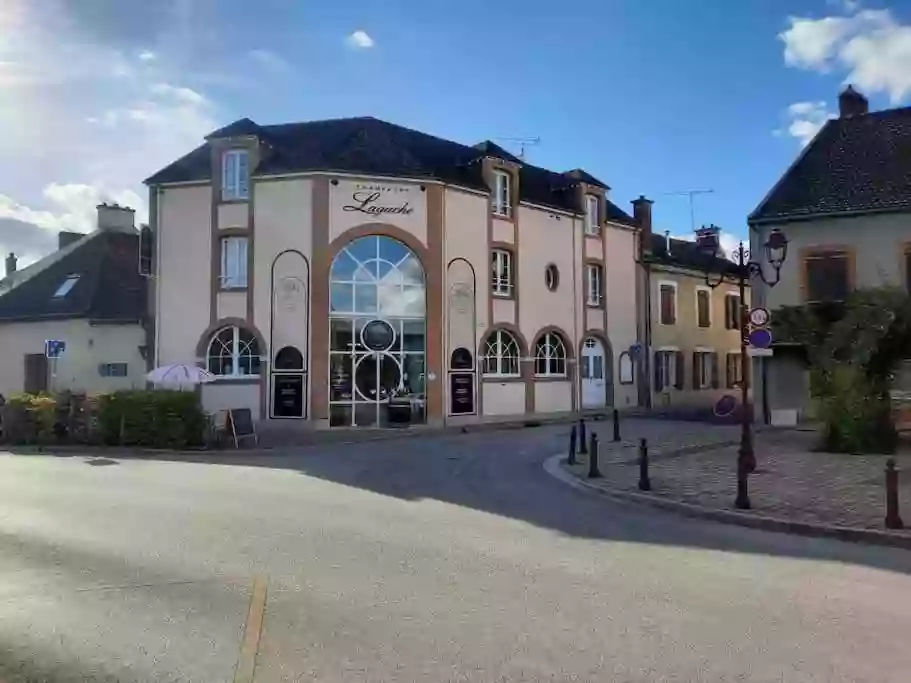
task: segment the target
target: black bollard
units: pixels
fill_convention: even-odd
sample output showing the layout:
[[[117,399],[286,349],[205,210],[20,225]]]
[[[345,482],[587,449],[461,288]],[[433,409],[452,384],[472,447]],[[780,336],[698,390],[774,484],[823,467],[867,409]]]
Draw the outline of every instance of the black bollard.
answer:
[[[616,408],[613,411],[613,441],[617,442],[621,441],[620,430],[619,412]]]
[[[651,484],[649,474],[648,449],[646,438],[641,438],[639,449],[639,477],[638,488],[643,491],[651,491]]]
[[[589,467],[588,478],[598,478],[602,476],[599,469],[598,456],[598,439],[596,433],[593,432],[590,437],[589,456]]]
[[[889,529],[902,529],[904,525],[899,512],[898,475],[900,474],[896,468],[896,464],[894,458],[889,458],[886,463],[885,473],[886,493],[886,507],[885,526]]]
[[[586,432],[586,428],[584,419],[579,419],[579,425],[578,444],[579,448],[578,453],[581,454],[586,454],[587,450]]]
[[[577,434],[576,427],[574,424],[571,429],[570,435],[568,456],[566,461],[568,465],[576,465],[576,450]]]

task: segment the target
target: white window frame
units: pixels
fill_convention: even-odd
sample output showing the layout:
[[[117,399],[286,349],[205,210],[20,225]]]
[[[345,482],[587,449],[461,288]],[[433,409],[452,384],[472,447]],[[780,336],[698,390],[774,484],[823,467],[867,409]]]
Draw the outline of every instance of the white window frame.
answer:
[[[509,218],[512,213],[511,197],[512,191],[511,185],[512,179],[511,174],[506,171],[500,170],[494,170],[493,174],[494,178],[494,194],[492,202],[492,211],[494,215]]]
[[[482,375],[486,378],[513,378],[521,376],[521,350],[515,336],[505,329],[496,329],[485,339],[485,351],[482,364]],[[507,360],[515,358],[515,372],[503,370]],[[495,369],[488,372],[489,360],[494,360]]]
[[[587,263],[586,266],[586,276],[585,280],[586,294],[586,304],[590,307],[601,307],[604,297],[604,269],[602,264]]]
[[[212,335],[206,348],[205,368],[221,379],[245,379],[259,377],[262,371],[261,365],[262,361],[261,351],[257,337],[250,330],[245,330],[250,337],[249,341],[242,344],[240,337],[241,328],[237,326],[231,326],[232,333],[231,348],[229,349],[219,340],[219,336],[228,328],[221,328]],[[231,364],[231,374],[220,374],[213,371],[210,361],[213,357],[222,358],[229,355],[219,353],[213,356],[213,347],[217,342],[230,352]],[[253,374],[244,374],[240,372],[240,360],[243,356],[251,359],[251,367],[253,358],[258,358],[260,362],[260,372]],[[250,353],[251,349],[261,353]]]
[[[535,377],[566,377],[566,371],[567,357],[565,344],[561,335],[556,332],[547,332],[538,338],[535,345]],[[544,372],[538,372],[538,361],[544,361]],[[554,365],[563,367],[562,371],[552,369]]]
[[[678,295],[678,283],[674,281],[661,280],[657,282],[656,298],[658,302],[657,321],[659,325],[666,326],[674,326],[679,318]],[[670,323],[663,323],[663,308],[661,298],[662,288],[666,286],[671,287],[673,291],[674,322]]]
[[[249,149],[231,149],[223,152],[221,160],[222,164],[222,185],[221,192],[223,200],[232,201],[249,199]]]
[[[696,326],[702,329],[710,329],[713,325],[713,303],[712,290],[710,287],[703,285],[698,285],[695,287],[694,298]],[[704,327],[700,325],[699,314],[699,300],[700,292],[706,292],[708,299],[708,325]]]
[[[697,365],[699,372],[699,385],[692,387],[697,390],[704,390],[712,387],[714,350],[700,347],[694,349],[693,360]]]
[[[727,291],[725,294],[725,303],[724,307],[725,315],[725,329],[730,330],[739,330],[742,325],[742,303],[740,300],[740,294],[736,291]],[[728,314],[728,304],[727,302],[729,298],[737,299],[737,305],[735,310],[734,327],[729,327]]]
[[[514,277],[513,254],[510,250],[504,249],[496,248],[491,250],[491,292],[493,296],[500,297],[512,297],[514,289]]]
[[[221,262],[220,283],[222,289],[246,289],[248,285],[248,236],[235,236],[221,237]]]
[[[656,350],[657,360],[660,376],[661,374],[661,391],[666,392],[672,389],[676,389],[677,379],[677,369],[676,364],[679,351],[676,347],[661,347]]]
[[[126,362],[117,361],[113,362],[100,363],[98,367],[99,375],[103,377],[116,378],[125,378],[129,376],[129,364]],[[124,372],[123,374],[115,374],[111,373],[111,369],[115,366],[123,366]]]
[[[599,209],[599,198],[588,193],[585,198],[586,202],[585,225],[585,231],[588,236],[597,236],[600,232]]]

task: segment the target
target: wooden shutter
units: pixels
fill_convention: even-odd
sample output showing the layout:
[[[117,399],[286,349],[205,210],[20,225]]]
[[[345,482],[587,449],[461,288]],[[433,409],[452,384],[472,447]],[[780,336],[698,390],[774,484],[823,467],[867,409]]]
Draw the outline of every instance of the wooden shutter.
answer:
[[[676,352],[676,380],[675,385],[677,389],[683,389],[685,382],[685,355],[681,350]]]
[[[700,389],[700,384],[698,356],[699,352],[694,351],[692,355],[692,389]]]
[[[663,389],[661,381],[661,352],[654,352],[654,385],[655,391],[659,392]]]
[[[717,352],[711,354],[710,358],[711,364],[711,385],[713,389],[719,389],[719,357]]]

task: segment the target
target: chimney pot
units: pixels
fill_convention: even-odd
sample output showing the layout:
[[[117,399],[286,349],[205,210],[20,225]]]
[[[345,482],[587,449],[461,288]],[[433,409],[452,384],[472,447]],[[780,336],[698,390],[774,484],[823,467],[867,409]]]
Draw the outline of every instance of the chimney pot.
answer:
[[[17,258],[14,253],[11,252],[5,259],[5,268],[7,277],[11,275],[16,272],[17,268]]]
[[[130,207],[113,204],[102,203],[97,206],[97,224],[98,230],[106,230],[110,231],[131,233],[136,231],[135,224],[135,211]]]
[[[651,234],[652,230],[652,207],[653,201],[648,199],[642,194],[638,198],[632,201],[633,209],[633,216],[636,223],[643,233]]]
[[[840,118],[844,118],[867,114],[869,111],[869,104],[868,100],[865,96],[854,89],[852,85],[848,85],[839,95],[839,114]]]

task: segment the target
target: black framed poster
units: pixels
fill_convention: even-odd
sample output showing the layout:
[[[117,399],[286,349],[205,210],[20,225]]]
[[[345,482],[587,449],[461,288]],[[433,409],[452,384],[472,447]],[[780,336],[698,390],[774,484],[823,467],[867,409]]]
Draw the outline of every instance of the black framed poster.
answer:
[[[273,416],[279,418],[303,418],[304,392],[304,379],[302,374],[290,374],[286,375],[273,375]]]
[[[468,372],[450,372],[450,413],[453,415],[466,415],[475,413],[475,377],[474,373]]]

